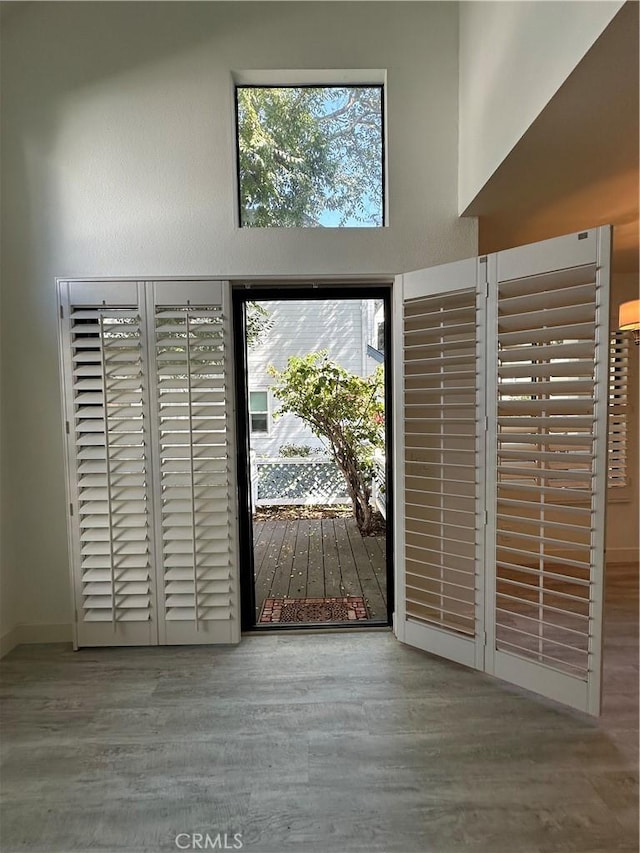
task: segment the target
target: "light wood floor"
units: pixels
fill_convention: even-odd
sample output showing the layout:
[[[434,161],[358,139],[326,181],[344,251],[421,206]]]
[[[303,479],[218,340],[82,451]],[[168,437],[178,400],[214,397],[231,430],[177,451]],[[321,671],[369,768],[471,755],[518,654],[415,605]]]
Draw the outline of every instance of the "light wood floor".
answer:
[[[0,844],[3,853],[18,851],[175,851],[177,833],[242,833],[243,849],[255,853],[565,853],[609,853],[638,850],[637,682],[638,566],[608,569],[606,620],[605,696],[603,717],[596,721],[469,670],[398,644],[388,632],[250,636],[236,648],[152,648],[72,652],[66,645],[19,647],[2,661],[2,816]]]
[[[265,597],[306,598],[311,597],[338,597],[346,595],[364,596],[370,618],[374,621],[387,621],[385,537],[361,537],[354,518],[327,519],[254,521],[254,555],[256,602],[256,618],[258,620]]]

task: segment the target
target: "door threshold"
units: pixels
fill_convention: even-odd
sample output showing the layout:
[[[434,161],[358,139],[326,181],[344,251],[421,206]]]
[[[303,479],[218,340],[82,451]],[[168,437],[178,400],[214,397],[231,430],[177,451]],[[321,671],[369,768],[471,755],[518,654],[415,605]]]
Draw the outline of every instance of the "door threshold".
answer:
[[[271,635],[302,635],[312,634],[317,635],[330,633],[335,634],[342,634],[367,631],[384,632],[392,632],[392,626],[385,623],[372,623],[349,626],[342,626],[334,624],[325,626],[320,624],[316,625],[311,624],[307,627],[301,627],[297,625],[289,627],[281,625],[255,627],[241,632],[242,637],[256,636],[268,634]]]

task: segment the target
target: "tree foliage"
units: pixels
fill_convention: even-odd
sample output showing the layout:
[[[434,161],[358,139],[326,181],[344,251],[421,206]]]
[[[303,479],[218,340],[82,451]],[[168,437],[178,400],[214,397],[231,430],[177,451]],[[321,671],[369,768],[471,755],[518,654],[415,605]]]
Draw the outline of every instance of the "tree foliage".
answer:
[[[273,325],[273,321],[271,317],[271,312],[258,302],[246,302],[246,332],[247,344],[249,348],[254,347],[261,342]]]
[[[373,457],[375,449],[384,449],[383,369],[379,367],[371,376],[363,378],[349,372],[328,358],[326,351],[290,357],[283,372],[270,367],[269,371],[277,383],[271,388],[282,404],[278,414],[291,413],[305,421],[316,435],[328,443],[331,453],[344,477],[353,506],[356,521],[362,534],[367,536],[372,528],[371,486],[373,475]]]
[[[380,87],[238,87],[237,92],[240,193],[242,224],[246,226],[297,226],[320,225],[323,213],[334,212],[339,224],[351,223],[382,225],[382,120]]]

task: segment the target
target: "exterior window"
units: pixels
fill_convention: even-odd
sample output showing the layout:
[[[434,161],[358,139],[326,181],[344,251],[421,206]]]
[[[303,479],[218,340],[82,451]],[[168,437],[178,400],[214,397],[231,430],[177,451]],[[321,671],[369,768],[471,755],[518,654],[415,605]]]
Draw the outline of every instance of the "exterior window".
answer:
[[[385,347],[385,337],[384,322],[382,322],[377,325],[377,348],[379,352],[384,353]]]
[[[250,433],[261,434],[268,434],[269,430],[269,418],[268,395],[268,391],[250,391],[249,395]]]
[[[384,225],[383,111],[383,87],[379,85],[329,86],[256,86],[238,85],[236,89],[236,115],[240,226],[245,227],[380,227]]]

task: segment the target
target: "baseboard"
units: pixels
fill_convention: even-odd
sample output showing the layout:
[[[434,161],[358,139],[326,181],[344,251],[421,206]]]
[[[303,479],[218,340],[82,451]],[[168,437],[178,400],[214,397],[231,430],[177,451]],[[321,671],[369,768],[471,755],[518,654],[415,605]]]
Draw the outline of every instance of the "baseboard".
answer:
[[[23,624],[15,626],[0,637],[0,658],[4,656],[17,646],[23,644],[45,644],[50,643],[73,642],[72,624],[48,624]]]
[[[19,627],[19,642],[22,644],[38,644],[51,643],[72,642],[73,638],[72,625],[68,623],[52,624],[37,624],[21,624]]]
[[[19,634],[19,626],[15,626],[0,635],[0,658],[1,658],[8,654],[14,648],[20,643]]]

